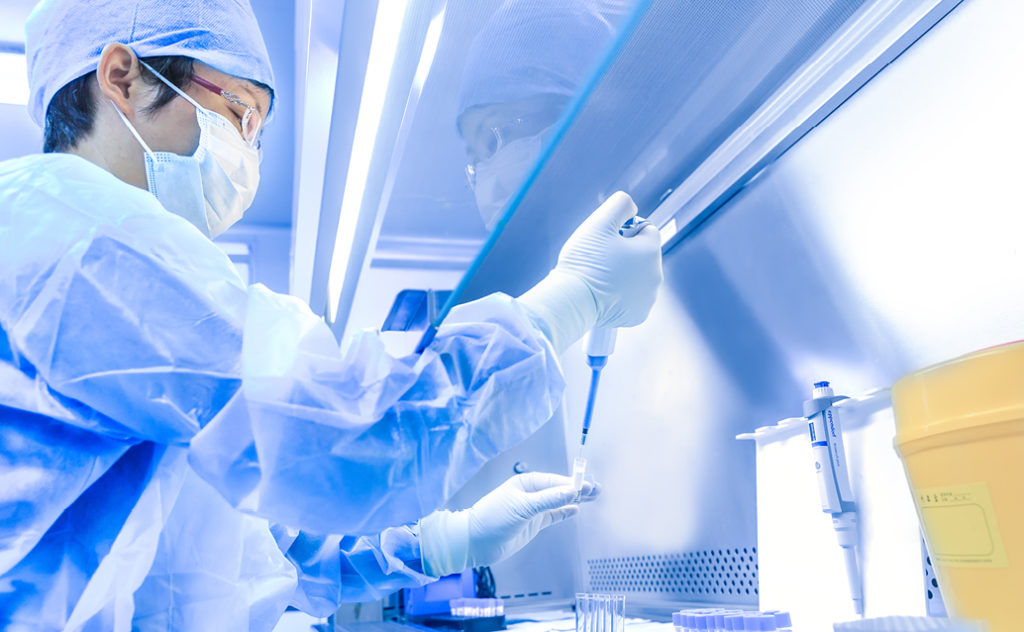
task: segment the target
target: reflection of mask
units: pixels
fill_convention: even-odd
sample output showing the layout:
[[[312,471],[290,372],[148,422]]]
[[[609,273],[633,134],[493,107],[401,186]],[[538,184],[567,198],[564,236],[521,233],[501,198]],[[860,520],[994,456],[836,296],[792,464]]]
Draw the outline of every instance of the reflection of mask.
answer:
[[[239,220],[254,198],[259,182],[259,151],[248,145],[239,132],[226,118],[201,106],[181,90],[153,71],[162,80],[196,107],[196,116],[200,131],[199,145],[192,156],[184,156],[170,152],[152,152],[119,108],[115,109],[143,148],[148,188],[167,210],[184,218],[210,237],[216,237]]]
[[[523,184],[524,177],[539,157],[543,141],[550,129],[548,128],[535,135],[514,140],[503,146],[492,156],[476,164],[473,168],[475,184],[474,189],[478,210],[488,230],[492,230],[497,223],[507,203]]]

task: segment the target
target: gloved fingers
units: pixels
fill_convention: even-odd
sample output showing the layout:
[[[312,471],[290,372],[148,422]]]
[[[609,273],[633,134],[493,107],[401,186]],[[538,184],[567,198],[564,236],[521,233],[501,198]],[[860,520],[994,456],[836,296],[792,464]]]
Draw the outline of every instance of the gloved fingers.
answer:
[[[579,502],[591,502],[597,499],[600,494],[602,489],[599,484],[589,481],[585,481],[584,484],[579,493]]]
[[[560,487],[572,485],[571,477],[551,473],[539,472],[530,472],[513,477],[518,485],[527,493],[538,492],[555,487]],[[595,499],[600,492],[599,484],[585,479],[579,493],[581,501],[590,501]]]
[[[523,490],[529,492],[541,491],[553,487],[572,485],[572,478],[569,476],[545,472],[528,472],[511,477],[506,483],[513,482]],[[582,493],[596,495],[600,492],[601,486],[588,477],[583,483]]]
[[[625,222],[637,214],[638,208],[629,195],[621,190],[614,193],[597,208],[585,222],[585,224],[595,225],[607,229],[613,229],[616,233]]]
[[[649,223],[641,229],[642,230],[630,239],[641,239],[641,243],[645,241],[656,241],[659,251],[661,243],[660,232],[656,225],[652,223]]]
[[[578,505],[570,505],[561,508],[550,510],[541,515],[539,519],[538,530],[539,531],[552,525],[565,520],[579,513],[580,509]]]
[[[657,227],[652,224],[648,224],[638,233],[634,237],[628,238],[628,246],[637,256],[646,257],[647,264],[655,264],[660,268],[662,259],[661,254],[661,237]]]
[[[567,486],[572,486],[572,481],[571,477],[547,472],[527,472],[513,477],[513,479],[520,488],[527,492],[535,492],[544,490],[552,487]]]
[[[576,495],[576,491],[570,484],[527,493],[521,506],[522,518],[531,518],[544,512],[572,505]]]

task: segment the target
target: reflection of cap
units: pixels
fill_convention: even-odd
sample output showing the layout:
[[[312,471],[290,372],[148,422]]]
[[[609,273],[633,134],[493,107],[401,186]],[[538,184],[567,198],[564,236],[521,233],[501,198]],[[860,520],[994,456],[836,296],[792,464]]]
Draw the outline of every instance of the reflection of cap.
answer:
[[[459,97],[459,114],[477,105],[513,102],[543,94],[571,96],[586,78],[613,37],[613,29],[598,10],[600,3],[592,0],[506,0],[476,36],[469,50]]]
[[[180,55],[193,58],[228,74],[274,86],[271,64],[259,27],[248,0],[188,0],[170,3],[165,0],[43,0],[26,21],[26,52],[30,89],[29,111],[35,121],[42,127],[46,108],[56,92],[73,80],[96,69],[103,47],[109,43],[122,43],[131,47],[139,57]]]

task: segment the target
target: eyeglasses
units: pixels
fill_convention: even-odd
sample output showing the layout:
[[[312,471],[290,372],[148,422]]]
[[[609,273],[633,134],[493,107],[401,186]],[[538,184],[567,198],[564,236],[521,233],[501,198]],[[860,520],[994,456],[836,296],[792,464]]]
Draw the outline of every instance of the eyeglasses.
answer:
[[[246,108],[240,124],[242,135],[245,140],[250,146],[258,149],[260,144],[260,133],[263,120],[257,109],[241,100],[238,96],[194,74],[192,80],[203,88],[221,96],[231,103]]]
[[[470,159],[474,162],[481,162],[491,157],[509,143],[518,139],[534,135],[543,132],[554,123],[550,112],[526,112],[511,118],[482,122],[472,135],[467,134],[466,144]]]

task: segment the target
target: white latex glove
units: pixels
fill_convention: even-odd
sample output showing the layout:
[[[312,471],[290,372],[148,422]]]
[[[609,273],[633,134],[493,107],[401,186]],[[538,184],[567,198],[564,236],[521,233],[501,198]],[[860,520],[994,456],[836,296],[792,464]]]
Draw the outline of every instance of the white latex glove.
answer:
[[[628,194],[618,191],[607,200],[570,236],[561,250],[556,267],[536,286],[517,299],[548,325],[550,337],[557,351],[562,352],[593,327],[628,327],[637,325],[645,320],[653,306],[662,277],[662,263],[659,231],[651,224],[633,237],[623,237],[618,231],[626,221],[637,214],[637,208]]]
[[[466,568],[492,564],[507,558],[518,551],[543,529],[577,514],[580,508],[574,501],[576,494],[570,477],[546,473],[531,472],[514,476],[466,510],[454,512],[442,510],[433,513],[419,521],[421,554],[426,574],[438,577],[459,572]],[[599,494],[599,486],[586,481],[580,493],[580,500],[588,503]]]

